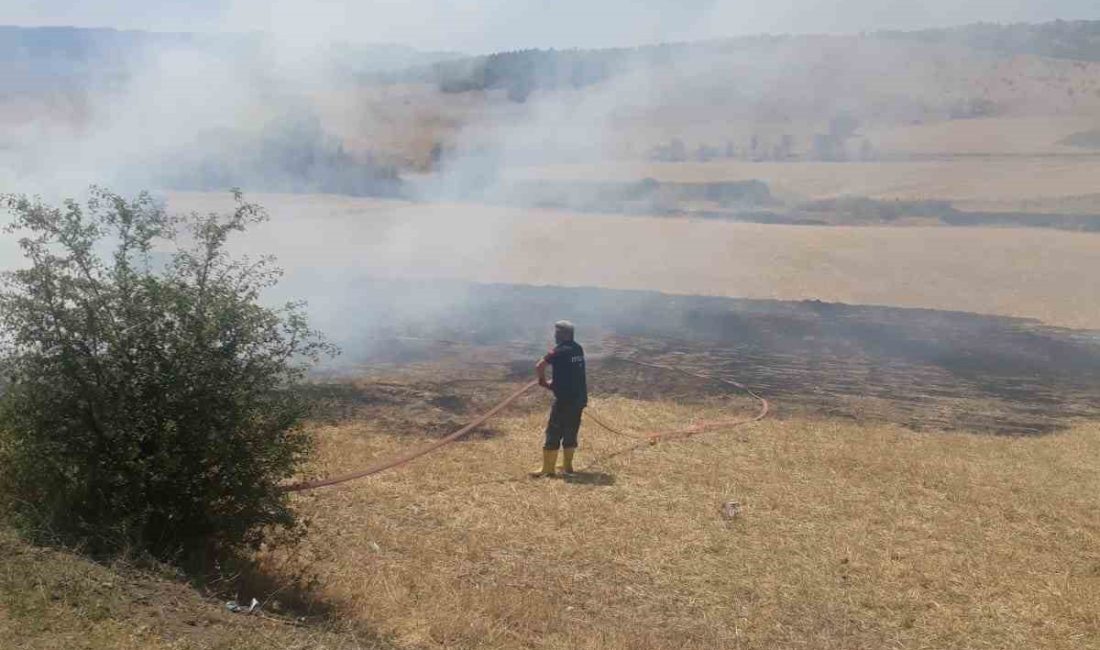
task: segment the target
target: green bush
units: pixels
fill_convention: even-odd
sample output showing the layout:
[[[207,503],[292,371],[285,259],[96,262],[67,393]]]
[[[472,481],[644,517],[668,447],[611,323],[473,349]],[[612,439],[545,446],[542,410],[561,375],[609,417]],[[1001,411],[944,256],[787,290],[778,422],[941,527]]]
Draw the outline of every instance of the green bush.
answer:
[[[308,405],[293,388],[311,364],[333,349],[307,326],[299,303],[272,310],[259,304],[261,292],[275,284],[281,272],[270,259],[233,259],[225,249],[229,237],[266,218],[263,210],[235,193],[236,209],[226,214],[171,216],[146,193],[130,200],[94,187],[84,206],[71,199],[58,208],[23,196],[4,196],[1,201],[13,217],[7,231],[18,239],[27,263],[3,275],[0,290],[0,360],[4,377],[0,402],[0,505],[22,528],[102,554],[135,549],[169,561],[186,562],[209,557],[209,552],[258,543],[266,531],[295,524],[280,483],[292,475],[310,450],[310,439],[301,426]]]

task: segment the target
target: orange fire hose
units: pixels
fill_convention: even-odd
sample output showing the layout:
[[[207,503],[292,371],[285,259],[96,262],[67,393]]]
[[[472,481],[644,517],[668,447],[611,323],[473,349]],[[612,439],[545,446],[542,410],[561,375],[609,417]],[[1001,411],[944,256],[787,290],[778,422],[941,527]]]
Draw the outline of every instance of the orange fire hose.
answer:
[[[483,424],[532,388],[537,385],[537,381],[531,381],[510,395],[473,421],[456,431],[441,439],[417,449],[381,462],[359,471],[344,475],[294,484],[284,487],[285,491],[296,492],[310,490],[339,484],[365,477],[408,463],[435,450],[447,445],[461,438],[477,427]]]
[[[302,492],[344,483],[376,474],[405,464],[458,440],[489,420],[538,384],[532,380],[468,424],[445,437],[419,448],[377,463],[364,469],[348,474],[287,485],[282,490],[289,492]],[[651,433],[644,436],[628,433],[608,425],[587,408],[585,415],[598,425],[612,433],[645,441],[652,445],[661,440],[682,439],[717,428],[728,428],[763,420],[770,410],[768,401],[740,383],[718,377],[694,373],[673,367],[626,359],[622,360],[636,365],[672,371],[702,379],[721,382],[744,391],[759,402],[761,407],[758,413],[750,418],[704,421],[679,430]]]
[[[587,409],[584,415],[602,428],[612,433],[647,441],[651,445],[663,440],[682,439],[718,428],[729,428],[743,425],[762,420],[768,415],[770,407],[768,400],[762,397],[746,386],[738,382],[718,377],[695,373],[674,367],[622,358],[622,361],[640,366],[666,370],[709,381],[715,381],[729,385],[743,391],[760,403],[760,409],[754,417],[703,421],[681,429],[639,435],[627,433],[604,422],[599,416]]]

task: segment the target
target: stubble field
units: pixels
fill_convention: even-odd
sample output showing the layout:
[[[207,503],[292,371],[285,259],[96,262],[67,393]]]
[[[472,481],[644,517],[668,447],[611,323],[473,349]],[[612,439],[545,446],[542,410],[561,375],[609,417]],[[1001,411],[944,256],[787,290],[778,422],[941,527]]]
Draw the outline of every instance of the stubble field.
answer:
[[[329,196],[260,195],[249,197],[268,207],[273,220],[253,233],[241,248],[254,254],[273,253],[289,268],[291,282],[298,271],[330,276],[344,282],[357,277],[452,279],[486,283],[577,286],[663,291],[668,293],[832,302],[953,310],[1039,319],[1049,324],[1083,329],[1100,328],[1100,298],[1095,279],[1100,263],[1100,235],[1025,228],[898,228],[782,226],[649,217],[610,216],[468,204],[424,204]],[[177,194],[169,196],[172,209],[203,211],[228,205],[226,195]],[[322,294],[323,286],[308,288]]]
[[[299,555],[265,557],[278,572],[310,571],[342,616],[367,621],[400,648],[1006,648],[1086,648],[1100,642],[1099,595],[1100,527],[1094,515],[1100,436],[1095,424],[1081,423],[1056,436],[1008,439],[963,433],[920,433],[895,425],[782,413],[766,422],[649,447],[608,433],[585,421],[577,478],[533,481],[523,476],[536,462],[546,397],[533,395],[473,439],[388,474],[302,496],[299,504],[311,517],[311,532]],[[359,381],[359,391],[394,401],[365,400],[359,415],[318,425],[319,474],[351,470],[429,439],[422,433],[433,418],[406,407],[449,394],[503,395],[509,385],[434,364]],[[717,394],[684,402],[612,394],[597,380],[592,410],[635,433],[676,427],[697,420],[752,413],[754,406],[742,397]]]

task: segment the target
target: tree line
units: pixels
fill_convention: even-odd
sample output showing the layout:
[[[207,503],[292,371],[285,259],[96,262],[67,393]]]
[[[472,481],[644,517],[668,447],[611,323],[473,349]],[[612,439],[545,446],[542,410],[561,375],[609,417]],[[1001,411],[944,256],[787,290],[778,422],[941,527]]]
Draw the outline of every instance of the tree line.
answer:
[[[667,65],[683,55],[703,55],[730,52],[756,44],[795,41],[798,36],[750,36],[690,43],[659,44],[632,48],[597,49],[526,49],[444,61],[378,76],[386,82],[417,81],[435,84],[443,93],[493,90],[504,90],[512,101],[524,102],[533,91],[578,88],[598,83],[633,69]],[[978,24],[956,28],[923,30],[913,32],[891,31],[875,32],[872,37],[958,45],[1008,54],[1028,54],[1082,60],[1100,60],[1100,21],[1056,21],[1037,25],[1027,24],[1004,25]]]

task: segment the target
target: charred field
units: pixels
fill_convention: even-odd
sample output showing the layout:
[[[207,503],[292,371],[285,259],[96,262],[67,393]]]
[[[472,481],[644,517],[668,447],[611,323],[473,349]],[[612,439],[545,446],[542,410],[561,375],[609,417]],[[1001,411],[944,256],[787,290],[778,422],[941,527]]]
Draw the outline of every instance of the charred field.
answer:
[[[448,288],[464,300],[443,318],[421,323],[412,317],[367,328],[375,334],[343,341],[348,350],[346,363],[321,375],[353,383],[314,383],[329,418],[378,404],[414,403],[436,414],[435,419],[413,424],[441,434],[487,402],[477,396],[495,383],[528,379],[534,359],[542,353],[548,324],[566,316],[579,324],[588,351],[594,393],[647,400],[706,401],[731,391],[727,386],[631,364],[627,360],[642,360],[742,382],[774,401],[778,417],[798,414],[841,418],[859,422],[896,424],[917,431],[958,431],[1008,436],[1049,434],[1100,415],[1100,332],[1049,327],[1032,320],[936,310],[670,295],[646,292],[449,283]],[[365,288],[377,313],[403,313],[401,298],[424,291],[425,283],[377,282]],[[380,372],[413,375],[413,383],[396,385],[365,378]],[[433,366],[430,379],[420,373]]]

